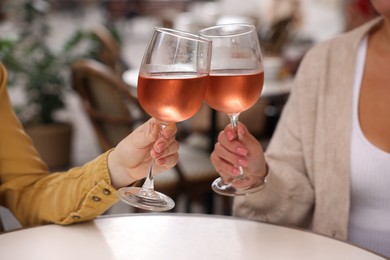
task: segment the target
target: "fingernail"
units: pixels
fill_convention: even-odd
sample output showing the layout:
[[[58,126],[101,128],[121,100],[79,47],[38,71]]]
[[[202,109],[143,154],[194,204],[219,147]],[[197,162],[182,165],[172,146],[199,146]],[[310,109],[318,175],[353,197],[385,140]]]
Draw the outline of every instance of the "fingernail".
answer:
[[[235,137],[232,132],[228,131],[226,132],[226,136],[230,142],[231,141],[234,140]]]
[[[154,150],[158,153],[160,153],[165,147],[164,143],[160,143],[156,145],[155,146]]]
[[[158,159],[156,162],[158,165],[163,165],[165,163],[165,159],[163,158]]]
[[[237,149],[237,153],[241,155],[246,156],[248,153],[249,152],[245,149],[241,147],[240,147],[238,148]]]
[[[238,161],[239,165],[244,166],[242,167],[247,167],[248,166],[248,162],[247,161],[243,159],[239,159]]]
[[[155,158],[160,154],[155,151],[156,150],[151,150],[150,154],[152,158]]]

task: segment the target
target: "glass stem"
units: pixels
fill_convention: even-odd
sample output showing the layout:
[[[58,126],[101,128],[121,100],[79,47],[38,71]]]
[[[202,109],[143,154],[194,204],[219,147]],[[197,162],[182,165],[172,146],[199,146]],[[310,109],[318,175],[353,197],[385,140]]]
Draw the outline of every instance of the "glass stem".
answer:
[[[237,127],[238,123],[239,114],[237,113],[233,114],[229,114],[228,116],[229,116],[232,128],[236,129],[235,128]]]
[[[155,164],[155,160],[153,160],[150,167],[148,174],[143,185],[142,184],[142,188],[147,190],[152,191],[154,190],[154,174]],[[160,126],[159,133],[159,138],[162,134],[162,131],[166,126],[168,124],[164,123],[159,123],[159,128]]]
[[[237,127],[238,123],[239,113],[236,113],[232,114],[228,114],[231,124],[232,128],[237,132]],[[243,178],[244,176],[244,171],[242,167],[240,166],[238,166],[239,172],[240,170],[240,175],[239,175],[235,178]]]
[[[144,183],[143,182],[142,188],[148,190],[154,190],[154,180],[153,175],[154,163],[155,165],[154,160],[153,160],[150,167],[149,171]]]

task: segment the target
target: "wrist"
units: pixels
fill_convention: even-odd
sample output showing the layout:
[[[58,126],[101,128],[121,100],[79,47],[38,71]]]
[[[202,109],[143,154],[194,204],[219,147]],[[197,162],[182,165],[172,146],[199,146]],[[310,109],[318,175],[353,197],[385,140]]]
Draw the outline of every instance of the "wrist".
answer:
[[[117,155],[115,149],[112,149],[109,153],[107,159],[107,165],[111,181],[111,185],[116,189],[118,189],[129,185],[136,182],[137,180],[130,175],[125,167],[121,164],[120,160]]]
[[[259,174],[258,173],[257,181],[254,186],[262,186],[266,184],[267,182],[267,178],[269,173],[269,169],[267,164],[265,162],[265,166],[263,171]]]

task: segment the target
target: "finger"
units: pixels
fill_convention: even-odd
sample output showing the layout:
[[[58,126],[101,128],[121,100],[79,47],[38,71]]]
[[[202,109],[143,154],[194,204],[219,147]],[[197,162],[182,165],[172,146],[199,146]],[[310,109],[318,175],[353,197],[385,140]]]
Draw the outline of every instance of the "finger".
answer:
[[[234,140],[231,140],[227,131],[225,129],[218,134],[218,139],[217,137],[218,143],[219,143],[223,145],[227,149],[233,151],[231,147],[233,147],[233,144]]]
[[[169,124],[168,124],[163,128],[161,132],[161,136],[162,136],[167,139],[168,139],[175,136],[177,132],[177,129],[176,125],[177,124],[171,123]]]
[[[151,157],[155,159],[160,158],[162,158],[173,154],[178,153],[179,149],[179,144],[175,139],[174,141],[168,144],[166,141],[158,145],[159,148],[163,147],[164,148],[159,150],[153,149],[151,151]]]
[[[161,142],[165,143],[165,147],[169,146],[170,145],[175,142],[177,142],[176,137],[175,135],[171,137],[166,139],[167,138],[162,137],[158,140],[155,142],[158,144]]]
[[[234,154],[241,156],[247,156],[248,154],[248,148],[239,141],[238,139],[230,140],[229,136],[228,138],[229,132],[224,131],[219,134],[218,139],[219,144],[221,145],[227,150]]]
[[[248,162],[245,156],[246,155],[243,155],[238,152],[233,151],[233,152],[226,148],[223,144],[219,143],[218,142],[215,146],[214,151],[216,154],[217,155],[224,160],[237,167],[237,166],[246,167],[248,166]],[[238,151],[240,151],[240,146],[238,146]]]
[[[227,139],[227,140],[231,141],[237,139],[237,132],[235,128],[233,128],[231,124],[228,124],[224,129],[223,131],[222,131],[225,136]]]
[[[212,153],[210,157],[210,159],[214,167],[219,174],[225,179],[233,177],[239,175],[240,173],[239,169],[229,160],[225,160],[226,156],[221,156],[221,151],[223,151],[223,149],[219,150],[221,149],[216,148]]]
[[[263,179],[258,176],[252,175],[247,175],[246,178],[238,178],[236,177],[240,175],[240,170],[239,168],[234,166],[228,162],[219,157],[214,153],[211,156],[211,160],[216,170],[219,174],[223,180],[224,184],[229,184],[236,188],[242,188],[255,186],[260,185],[264,183]]]
[[[263,178],[260,177],[255,175],[246,175],[246,178],[238,178],[236,177],[240,175],[240,169],[237,167],[233,166],[227,162],[220,158],[212,156],[212,161],[213,165],[215,165],[216,170],[219,174],[223,180],[223,183],[232,185],[233,187],[238,188],[243,188],[255,186],[263,184],[264,182]]]
[[[173,167],[177,164],[179,158],[179,154],[177,153],[175,153],[168,156],[162,158],[156,159],[155,164],[156,162],[156,172],[158,173],[164,171]]]
[[[153,150],[157,153],[161,153],[168,147],[173,144],[177,143],[177,139],[176,141],[175,136],[174,136],[167,139],[163,137],[158,138],[158,140],[154,143],[153,148]]]
[[[250,145],[248,144],[259,143],[257,139],[250,133],[245,125],[241,123],[239,123],[236,130],[237,130],[237,137],[240,142],[246,146]]]

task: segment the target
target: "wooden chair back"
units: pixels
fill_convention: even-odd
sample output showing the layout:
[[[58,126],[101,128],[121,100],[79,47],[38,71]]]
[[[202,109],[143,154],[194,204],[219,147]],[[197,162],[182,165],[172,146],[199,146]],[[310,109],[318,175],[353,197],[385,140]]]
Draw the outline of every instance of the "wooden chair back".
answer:
[[[122,58],[121,51],[121,47],[118,41],[107,27],[102,25],[92,29],[92,34],[96,39],[98,44],[97,57],[98,60],[111,68],[118,74],[120,75],[129,68],[128,67]]]
[[[89,118],[96,133],[101,149],[105,151],[117,145],[117,143],[130,133],[140,124],[146,121],[150,117],[143,112],[139,104],[137,99],[130,94],[128,87],[116,73],[109,67],[97,61],[85,59],[74,62],[71,67],[73,89],[78,93],[81,98],[83,107]]]

